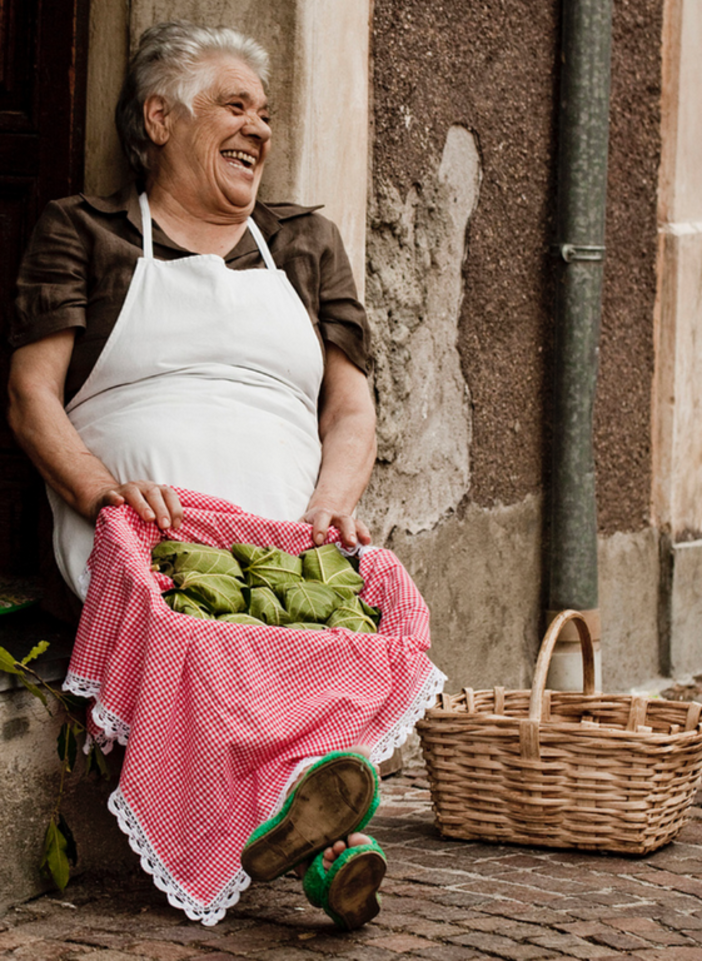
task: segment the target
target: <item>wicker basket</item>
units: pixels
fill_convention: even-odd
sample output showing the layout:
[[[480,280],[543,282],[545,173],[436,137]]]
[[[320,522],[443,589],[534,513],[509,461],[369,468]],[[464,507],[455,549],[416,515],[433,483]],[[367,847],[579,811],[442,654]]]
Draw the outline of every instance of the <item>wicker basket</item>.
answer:
[[[687,819],[702,768],[702,704],[676,702],[639,696],[594,694],[594,659],[591,638],[581,614],[566,610],[556,617],[544,638],[536,667],[532,690],[475,691],[466,688],[459,696],[444,695],[417,726],[428,770],[437,825],[443,835],[455,838],[636,854],[648,853],[673,840]],[[564,624],[574,620],[582,643],[585,693],[567,693],[544,690],[552,650]]]

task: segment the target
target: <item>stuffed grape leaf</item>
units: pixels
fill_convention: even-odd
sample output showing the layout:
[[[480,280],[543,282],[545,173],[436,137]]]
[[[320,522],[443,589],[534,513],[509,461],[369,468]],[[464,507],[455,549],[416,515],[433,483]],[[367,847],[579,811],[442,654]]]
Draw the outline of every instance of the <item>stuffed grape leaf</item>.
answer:
[[[282,626],[287,624],[291,620],[287,612],[274,592],[269,587],[255,587],[250,589],[249,596],[249,614],[261,620],[270,625]]]
[[[355,593],[360,592],[364,585],[363,579],[355,570],[334,544],[329,544],[303,552],[301,556],[303,577],[307,580],[318,580],[336,589],[346,590],[350,589]]]
[[[314,581],[304,581],[285,589],[284,604],[292,620],[296,622],[306,622],[325,623],[334,611],[342,602],[342,598],[330,587],[320,582]]]
[[[188,614],[190,616],[198,618],[209,618],[209,614],[192,598],[182,591],[171,591],[163,595],[164,599],[171,609],[178,613]]]
[[[240,565],[228,550],[209,547],[204,547],[188,552],[182,552],[176,555],[173,562],[174,572],[179,573],[190,571],[195,571],[205,574],[223,574],[244,581],[244,576]]]
[[[243,568],[247,583],[251,587],[268,587],[281,597],[285,589],[292,584],[302,581],[302,563],[299,557],[275,548],[269,547],[248,562],[243,562]]]
[[[376,625],[373,619],[365,612],[361,601],[357,598],[352,601],[344,601],[332,614],[327,623],[328,628],[341,627],[359,633],[377,633]]]
[[[252,625],[265,625],[265,622],[244,612],[240,613],[222,614],[216,620],[228,623]]]
[[[242,590],[242,586],[237,579],[223,574],[204,574],[193,570],[174,574],[174,581],[179,588],[185,590],[208,608],[213,614],[236,613],[243,611],[246,605]]]

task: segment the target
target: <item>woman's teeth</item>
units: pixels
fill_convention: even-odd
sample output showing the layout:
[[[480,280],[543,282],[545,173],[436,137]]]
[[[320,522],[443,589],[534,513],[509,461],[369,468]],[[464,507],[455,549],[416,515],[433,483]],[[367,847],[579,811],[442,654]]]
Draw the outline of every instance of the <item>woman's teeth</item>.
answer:
[[[222,150],[221,155],[227,159],[239,160],[245,167],[249,168],[254,166],[256,161],[255,157],[247,153],[240,150]]]

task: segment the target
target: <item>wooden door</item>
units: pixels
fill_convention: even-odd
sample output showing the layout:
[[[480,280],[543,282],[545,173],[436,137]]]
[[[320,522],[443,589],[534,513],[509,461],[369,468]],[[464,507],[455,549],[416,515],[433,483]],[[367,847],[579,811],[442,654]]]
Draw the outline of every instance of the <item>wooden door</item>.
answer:
[[[2,369],[3,413],[0,417],[0,574],[26,576],[37,571],[37,517],[42,488],[33,469],[12,438],[3,415],[9,353],[6,345],[7,323],[19,261],[34,223],[48,201],[82,189],[88,12],[89,0],[0,0],[0,307],[2,311]]]

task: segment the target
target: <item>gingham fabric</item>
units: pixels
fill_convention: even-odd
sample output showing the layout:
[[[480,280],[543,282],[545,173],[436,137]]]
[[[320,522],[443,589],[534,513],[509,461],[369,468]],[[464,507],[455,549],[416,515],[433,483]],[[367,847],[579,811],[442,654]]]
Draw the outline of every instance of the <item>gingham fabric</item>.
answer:
[[[89,729],[106,746],[117,739],[127,747],[119,784],[109,804],[156,884],[192,919],[215,924],[250,881],[240,868],[239,854],[250,833],[280,802],[295,775],[312,758],[359,743],[373,744],[372,759],[380,762],[402,741],[443,684],[444,677],[425,655],[430,643],[428,609],[406,571],[390,551],[372,548],[363,552],[359,568],[366,584],[361,597],[382,610],[381,634],[356,634],[344,629],[309,631],[221,623],[173,613],[160,596],[170,580],[150,571],[150,550],[164,535],[152,524],[143,523],[130,507],[104,509],[99,516],[90,564],[91,580],[65,688],[94,698]],[[296,555],[313,546],[310,525],[266,520],[217,499],[178,490],[185,512],[182,526],[172,537],[226,548],[237,541],[276,546]],[[327,541],[339,538],[332,528]]]

